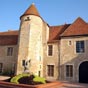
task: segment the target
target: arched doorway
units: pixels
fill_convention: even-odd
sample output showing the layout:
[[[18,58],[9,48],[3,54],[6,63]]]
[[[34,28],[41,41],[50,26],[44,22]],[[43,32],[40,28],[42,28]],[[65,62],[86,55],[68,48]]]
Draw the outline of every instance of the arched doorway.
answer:
[[[84,83],[88,83],[88,61],[84,61],[86,62],[81,63],[79,67],[79,82]]]

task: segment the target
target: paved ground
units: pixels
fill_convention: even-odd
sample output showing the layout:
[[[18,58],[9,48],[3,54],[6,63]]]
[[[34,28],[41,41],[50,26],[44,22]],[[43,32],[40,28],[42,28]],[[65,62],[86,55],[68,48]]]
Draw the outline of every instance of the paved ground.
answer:
[[[73,83],[67,82],[63,82],[62,81],[63,85],[62,87],[57,87],[60,88],[88,88],[88,84],[80,83]]]
[[[5,80],[11,78],[8,76],[0,76],[0,80]]]
[[[88,88],[88,84],[79,83],[75,83],[65,82],[62,81],[62,85],[58,86],[60,85],[53,87],[56,88]],[[9,77],[4,76],[0,76],[0,80],[8,79]],[[0,85],[0,88],[8,88],[10,87],[6,87],[2,85]],[[11,86],[10,88],[12,88]]]

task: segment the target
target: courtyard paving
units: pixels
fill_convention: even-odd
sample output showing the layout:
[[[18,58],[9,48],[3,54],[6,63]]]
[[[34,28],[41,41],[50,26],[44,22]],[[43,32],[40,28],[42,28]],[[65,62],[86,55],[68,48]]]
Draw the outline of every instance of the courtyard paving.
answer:
[[[0,80],[5,80],[11,78],[8,76],[0,76]]]
[[[57,88],[88,88],[88,84],[82,83],[78,83],[66,82],[62,82],[63,84],[63,86]]]

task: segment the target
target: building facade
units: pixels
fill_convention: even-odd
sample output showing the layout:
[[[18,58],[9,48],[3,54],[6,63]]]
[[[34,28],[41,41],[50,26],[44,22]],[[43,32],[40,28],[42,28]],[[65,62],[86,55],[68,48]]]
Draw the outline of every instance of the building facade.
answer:
[[[88,23],[86,23],[83,19],[79,17],[71,24],[67,24],[56,26],[51,26],[46,23],[40,15],[36,8],[34,4],[32,4],[24,13],[20,18],[21,21],[20,24],[19,30],[15,31],[12,31],[10,30],[6,32],[0,32],[0,73],[2,74],[6,74],[4,73],[9,72],[12,74],[20,74],[26,72],[32,73],[39,76],[44,77],[49,80],[64,80],[76,82],[88,82],[88,75],[87,77],[88,71],[88,47]]]

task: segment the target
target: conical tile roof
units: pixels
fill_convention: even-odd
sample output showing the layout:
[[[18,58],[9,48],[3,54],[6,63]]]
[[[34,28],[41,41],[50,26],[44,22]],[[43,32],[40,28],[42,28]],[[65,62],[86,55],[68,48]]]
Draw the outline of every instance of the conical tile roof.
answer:
[[[40,16],[40,15],[37,9],[34,4],[33,2],[31,5],[24,13],[21,17],[27,15],[33,15]]]

